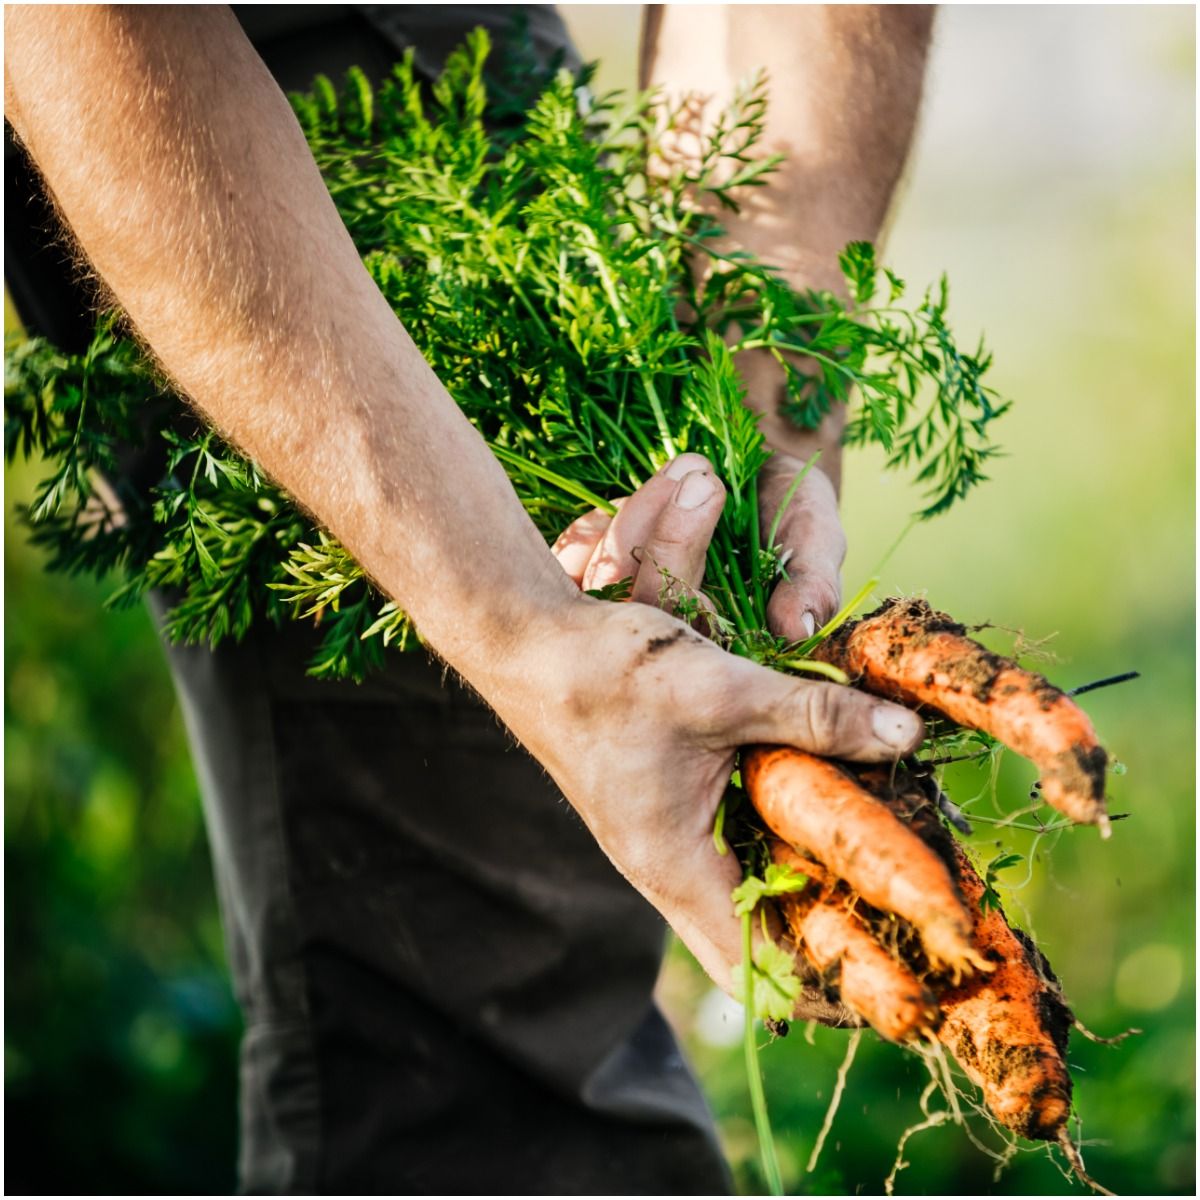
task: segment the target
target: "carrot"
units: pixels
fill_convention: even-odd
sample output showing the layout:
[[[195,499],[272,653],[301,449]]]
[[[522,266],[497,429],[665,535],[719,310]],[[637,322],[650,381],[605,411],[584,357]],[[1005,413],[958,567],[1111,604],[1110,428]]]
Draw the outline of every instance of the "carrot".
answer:
[[[855,897],[844,884],[839,884],[784,843],[775,840],[771,849],[774,862],[792,867],[810,878],[804,890],[779,897],[779,907],[794,941],[831,987],[835,987],[843,1004],[869,1023],[882,1037],[895,1042],[906,1042],[933,1032],[940,1018],[935,998],[906,967],[894,960],[874,939],[853,912]]]
[[[758,746],[744,752],[741,777],[753,804],[771,832],[797,849],[804,849],[858,892],[869,904],[907,919],[919,933],[931,963],[956,975],[991,967],[970,944],[971,920],[943,861],[835,763],[791,748]]]
[[[1100,825],[1102,836],[1108,836],[1109,826],[1104,806],[1106,755],[1087,716],[1070,698],[1040,675],[1022,669],[1013,661],[994,654],[967,637],[965,628],[919,599],[889,601],[875,612],[836,631],[812,653],[814,657],[840,667],[868,691],[914,707],[925,705],[960,725],[985,731],[1035,763],[1042,777],[1042,793],[1048,803],[1078,823]]]
[[[1070,1112],[1072,1081],[1064,1061],[1072,1016],[1047,965],[1030,942],[1011,928],[999,907],[979,908],[984,887],[965,852],[955,843],[956,867],[961,888],[975,911],[975,940],[982,953],[997,965],[990,975],[967,981],[945,992],[940,999],[944,1021],[937,1035],[981,1090],[990,1109],[1001,1123],[1024,1137],[1037,1140],[1059,1140]]]
[[[985,887],[964,849],[943,825],[919,778],[901,766],[835,764],[791,750],[756,748],[746,754],[742,778],[759,813],[777,836],[793,843],[771,842],[772,858],[809,876],[805,889],[779,897],[781,911],[798,948],[837,990],[842,1002],[884,1036],[897,1042],[934,1035],[950,1050],[1000,1123],[1027,1139],[1057,1141],[1070,1154],[1075,1151],[1066,1130],[1073,1088],[1064,1057],[1073,1018],[1048,964],[1029,940],[1011,927],[998,905],[982,906]],[[911,854],[915,842],[922,872],[931,857],[939,870],[926,875],[926,889],[943,876],[969,912],[971,954],[987,968],[963,979],[949,973],[930,950],[925,930],[880,887],[855,895],[846,877],[848,865],[873,871],[905,872],[888,854]],[[889,846],[881,861],[871,854],[863,862],[865,836]],[[841,836],[823,833],[813,807],[841,826]],[[883,916],[893,912],[903,919],[887,925],[890,950],[880,944]],[[811,843],[825,840],[835,850],[822,855]],[[822,865],[809,862],[794,846],[805,846]],[[876,824],[875,808],[887,814],[891,823]]]
[[[1072,1017],[1048,964],[1026,937],[1011,928],[999,906],[981,907],[985,887],[962,846],[946,830],[916,780],[901,768],[893,779],[886,770],[874,767],[858,769],[858,780],[945,860],[972,914],[972,942],[995,969],[955,984],[925,979],[938,996],[942,1019],[937,1034],[980,1090],[996,1119],[1015,1132],[1030,1139],[1063,1141],[1073,1085],[1064,1060]]]

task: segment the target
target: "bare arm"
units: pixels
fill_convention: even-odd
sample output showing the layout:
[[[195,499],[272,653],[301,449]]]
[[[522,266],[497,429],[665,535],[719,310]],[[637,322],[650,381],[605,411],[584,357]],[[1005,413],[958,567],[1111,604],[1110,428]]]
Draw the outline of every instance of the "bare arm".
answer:
[[[756,69],[767,68],[771,91],[764,149],[787,157],[770,186],[747,195],[741,216],[722,219],[738,242],[784,270],[794,287],[844,290],[836,256],[850,240],[879,240],[908,154],[918,112],[934,7],[921,5],[651,6],[647,11],[642,60],[643,84],[714,97],[713,111]],[[836,607],[837,577],[844,546],[836,516],[836,490],[840,486],[843,413],[832,413],[816,432],[799,431],[777,408],[784,396],[777,366],[765,354],[743,356],[750,402],[764,414],[762,428],[775,449],[803,461],[821,449],[821,468],[832,488],[818,476],[799,495],[791,537],[800,589],[783,590],[772,615],[792,633],[797,614],[809,607],[822,620]],[[793,472],[784,469],[769,479],[764,514],[785,490]],[[811,579],[803,585],[804,567],[810,568]]]
[[[711,824],[739,744],[765,740],[874,761],[910,750],[923,728],[914,714],[834,685],[797,682],[725,653],[665,613],[647,606],[605,604],[583,597],[540,539],[495,460],[431,372],[362,267],[284,99],[226,8],[15,7],[4,11],[8,115],[41,169],[84,251],[175,380],[219,427],[341,538],[380,585],[413,616],[424,637],[475,686],[555,779],[619,869],[661,910],[716,980],[726,986],[740,949],[728,897],[738,868],[712,849]],[[699,519],[710,532],[722,493],[706,464],[677,460],[646,485],[664,517],[663,536],[677,546]]]
[[[50,13],[30,6],[6,10],[6,72],[12,122],[45,175],[67,220],[92,263],[181,388],[236,443],[336,531],[383,588],[401,601],[440,652],[470,676],[478,670],[475,642],[494,649],[537,614],[547,615],[571,599],[557,567],[487,447],[446,395],[366,272],[332,204],[288,104],[226,8],[79,7]],[[483,545],[505,545],[511,569],[483,572]],[[417,585],[437,574],[436,590]]]

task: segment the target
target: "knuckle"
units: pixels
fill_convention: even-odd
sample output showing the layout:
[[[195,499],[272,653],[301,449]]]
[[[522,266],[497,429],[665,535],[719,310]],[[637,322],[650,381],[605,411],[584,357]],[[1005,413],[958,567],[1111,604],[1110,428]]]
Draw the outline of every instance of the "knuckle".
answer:
[[[830,620],[837,613],[840,603],[840,588],[836,582],[824,577],[815,576],[805,582],[805,588],[810,606],[822,622]]]
[[[847,701],[845,690],[834,684],[812,683],[800,686],[797,693],[798,717],[801,729],[807,736],[811,750],[820,755],[833,754],[853,741],[853,708]]]

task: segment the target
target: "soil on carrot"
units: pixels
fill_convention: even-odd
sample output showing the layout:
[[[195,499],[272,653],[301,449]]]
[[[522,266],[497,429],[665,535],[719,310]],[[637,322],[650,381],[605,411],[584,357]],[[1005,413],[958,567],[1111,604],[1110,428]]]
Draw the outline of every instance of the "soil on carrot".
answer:
[[[894,663],[911,651],[923,649],[940,635],[947,634],[963,638],[969,638],[968,628],[946,614],[933,609],[924,599],[914,598],[906,600],[889,600],[859,620],[848,623],[832,634],[820,656],[838,662],[845,657],[847,644],[858,625],[890,613],[897,620],[903,621],[898,630],[899,635],[888,648],[888,658]],[[1010,660],[979,646],[968,656],[950,653],[934,661],[935,670],[945,673],[949,690],[969,693],[982,704],[989,701],[1002,673],[1014,665]],[[1064,693],[1041,675],[1031,672],[1029,689],[1034,692],[1043,711],[1049,711]],[[934,678],[932,671],[925,679],[926,685],[933,684]],[[1002,692],[1017,692],[1017,687],[1006,688]],[[896,617],[896,610],[902,606],[902,612]]]
[[[1044,801],[1077,823],[1097,825],[1106,838],[1110,831],[1104,800],[1107,757],[1085,712],[1066,694],[1041,675],[991,651],[966,636],[966,628],[920,599],[893,599],[859,621],[848,623],[815,649],[813,656],[842,670],[867,691],[941,717],[963,728],[982,730],[1032,761],[1040,771]]]
[[[972,913],[978,949],[996,969],[960,980],[932,967],[917,931],[906,921],[867,905],[842,883],[835,891],[844,911],[851,911],[871,936],[922,987],[938,998],[939,1012],[923,1027],[938,1036],[981,1089],[996,1119],[1017,1134],[1033,1140],[1056,1140],[1070,1109],[1072,1083],[1064,1061],[1073,1018],[1049,964],[1027,935],[1011,927],[994,898],[987,909],[982,906],[984,887],[965,854],[942,823],[919,778],[905,768],[845,767],[847,773],[905,824],[944,861],[958,894]],[[909,1040],[920,1031],[916,1024],[901,1040]]]
[[[1089,796],[1097,802],[1102,802],[1105,794],[1107,763],[1108,759],[1107,753],[1100,745],[1088,748],[1073,747],[1054,756],[1052,763],[1042,768],[1042,781],[1056,782],[1068,793]]]

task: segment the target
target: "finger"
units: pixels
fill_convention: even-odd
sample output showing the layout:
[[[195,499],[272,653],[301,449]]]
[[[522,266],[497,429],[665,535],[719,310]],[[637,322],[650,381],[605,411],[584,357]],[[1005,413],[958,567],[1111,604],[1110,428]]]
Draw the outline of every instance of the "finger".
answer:
[[[610,525],[613,518],[598,508],[573,521],[559,536],[551,548],[560,565],[577,586],[582,587],[584,573],[596,549]]]
[[[784,511],[775,540],[784,549],[786,578],[778,584],[768,605],[768,625],[776,633],[797,641],[808,637],[836,614],[840,605],[840,569],[846,553],[846,540],[838,511],[836,494],[830,481],[817,467],[807,474]],[[795,475],[790,471],[773,475],[763,483],[763,523],[772,521]],[[769,533],[769,523],[763,533]]]
[[[734,709],[721,715],[717,699],[717,725],[724,725],[719,734],[716,727],[711,731],[727,745],[761,743],[790,745],[821,756],[868,762],[892,760],[914,751],[924,738],[924,723],[918,715],[905,708],[842,685],[795,679],[739,659],[720,682]],[[697,706],[703,710],[703,699],[697,696]]]
[[[633,551],[646,543],[660,514],[670,501],[681,479],[689,472],[712,468],[701,455],[686,454],[679,456],[625,500],[594,552],[585,571],[582,583],[584,589],[591,590],[636,577],[638,565]]]
[[[793,567],[787,567],[789,578],[780,580],[767,603],[767,625],[772,632],[793,641],[802,641],[811,637],[838,612],[840,605],[840,572],[827,573],[808,569],[797,570]]]
[[[673,599],[681,594],[694,595],[703,581],[706,553],[724,506],[725,489],[710,469],[689,471],[677,484],[668,504],[663,507],[645,542],[635,553],[640,560],[631,598],[642,603],[656,604],[673,611]]]

